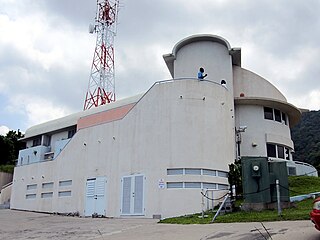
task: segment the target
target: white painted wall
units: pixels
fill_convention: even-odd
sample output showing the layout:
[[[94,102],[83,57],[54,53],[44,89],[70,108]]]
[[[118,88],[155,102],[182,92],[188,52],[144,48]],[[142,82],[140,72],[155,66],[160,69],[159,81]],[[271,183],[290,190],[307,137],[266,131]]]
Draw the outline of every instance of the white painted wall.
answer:
[[[263,106],[253,105],[236,105],[236,126],[248,126],[245,132],[241,133],[241,145],[240,151],[242,156],[267,156],[266,147],[266,142],[271,142],[287,146],[293,149],[293,143],[291,139],[290,129],[289,126],[275,121],[264,119],[264,110]],[[252,143],[257,143],[256,147],[252,146]]]
[[[11,207],[36,211],[71,212],[79,211],[83,216],[85,195],[85,183],[87,178],[99,176],[107,176],[107,216],[120,216],[121,198],[121,177],[133,174],[144,174],[146,178],[145,193],[145,199],[146,217],[150,217],[154,214],[160,214],[165,217],[201,211],[201,198],[200,189],[159,189],[158,184],[159,178],[168,181],[191,181],[212,182],[228,184],[227,179],[223,178],[207,176],[167,176],[167,168],[181,167],[188,168],[205,168],[228,171],[228,164],[234,161],[234,132],[233,103],[226,100],[230,98],[228,90],[219,84],[188,79],[155,85],[138,103],[123,120],[100,125],[78,131],[56,160],[27,166],[17,167],[14,178],[14,187]],[[72,197],[58,198],[57,193],[59,189],[58,182],[63,179],[72,179]],[[40,199],[41,194],[45,191],[40,187],[43,181],[54,182],[53,199]],[[26,184],[38,183],[37,200],[25,200]],[[217,197],[225,193],[220,191]]]

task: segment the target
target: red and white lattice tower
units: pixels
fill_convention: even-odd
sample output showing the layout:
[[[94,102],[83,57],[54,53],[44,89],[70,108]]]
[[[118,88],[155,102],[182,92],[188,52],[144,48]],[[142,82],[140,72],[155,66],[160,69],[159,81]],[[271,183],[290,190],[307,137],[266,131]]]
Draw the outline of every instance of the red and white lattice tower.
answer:
[[[95,25],[90,25],[89,32],[97,34],[96,45],[92,64],[88,87],[84,104],[84,110],[85,110],[102,105],[115,101],[115,88],[114,53],[114,37],[116,33],[117,18],[119,5],[119,0],[109,1],[111,0],[97,0],[97,8],[95,21]]]

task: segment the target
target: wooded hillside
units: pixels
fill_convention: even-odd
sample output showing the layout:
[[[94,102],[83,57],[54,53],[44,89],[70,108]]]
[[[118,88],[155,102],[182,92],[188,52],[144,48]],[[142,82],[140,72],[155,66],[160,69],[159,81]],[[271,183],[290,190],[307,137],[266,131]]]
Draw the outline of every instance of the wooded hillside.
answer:
[[[295,149],[294,158],[295,161],[300,161],[309,163],[316,167],[319,172],[320,168],[320,111],[312,111],[308,112],[303,112],[301,122],[293,128],[291,130],[292,139],[294,142]]]

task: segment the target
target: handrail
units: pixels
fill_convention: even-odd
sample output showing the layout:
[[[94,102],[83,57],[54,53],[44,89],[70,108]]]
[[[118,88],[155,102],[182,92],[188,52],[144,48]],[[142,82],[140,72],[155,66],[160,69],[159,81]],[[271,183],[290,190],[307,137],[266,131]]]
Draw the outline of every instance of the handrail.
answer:
[[[294,161],[295,164],[308,166],[314,168],[316,168],[310,164],[303,162],[298,161]]]

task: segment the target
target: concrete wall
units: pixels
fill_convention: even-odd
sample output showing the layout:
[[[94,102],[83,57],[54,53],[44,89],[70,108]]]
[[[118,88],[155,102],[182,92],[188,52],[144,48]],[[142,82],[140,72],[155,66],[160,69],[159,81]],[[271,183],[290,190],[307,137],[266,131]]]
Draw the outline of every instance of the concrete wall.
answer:
[[[288,125],[275,121],[264,119],[264,110],[263,106],[255,105],[237,105],[236,108],[236,126],[248,126],[245,132],[241,133],[241,145],[240,151],[242,156],[267,156],[266,143],[268,142],[275,143],[286,146],[293,149],[293,143],[291,139],[290,129]]]
[[[11,196],[12,184],[8,184],[3,188],[1,189],[0,198],[0,205],[2,204],[6,204],[10,203]]]
[[[0,172],[0,189],[5,185],[11,182],[12,182],[13,176],[14,175],[10,173]]]
[[[228,90],[219,84],[187,79],[155,85],[122,120],[112,122],[83,129],[77,132],[55,161],[18,167],[15,170],[12,208],[52,212],[74,212],[79,211],[83,216],[85,203],[85,189],[86,179],[98,176],[107,176],[107,216],[120,216],[121,200],[121,177],[136,174],[143,174],[145,178],[145,217],[151,217],[155,214],[159,214],[163,217],[176,216],[181,214],[197,212],[201,211],[201,189],[159,189],[159,178],[166,182],[177,181],[206,182],[228,184],[227,178],[223,178],[216,176],[167,176],[167,168],[196,168],[228,171],[228,164],[234,161],[235,157],[234,144],[234,128],[233,103],[226,101],[230,98]],[[59,181],[72,179],[72,197],[59,198],[56,193],[60,191]],[[50,190],[54,193],[52,199],[42,199],[40,194]],[[54,182],[53,189],[44,189],[40,186],[45,182]],[[37,198],[25,200],[26,194],[37,194]],[[37,189],[26,190],[28,184],[37,184]],[[221,196],[226,191],[217,191],[216,197]]]

